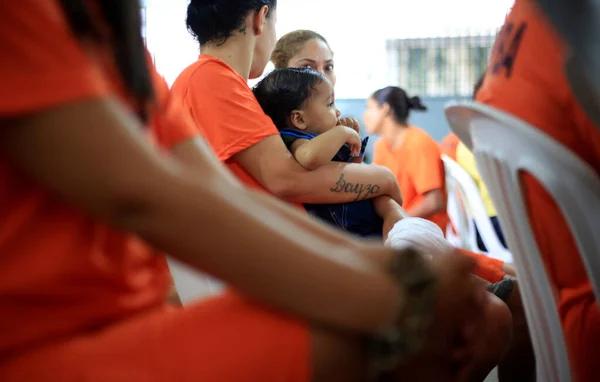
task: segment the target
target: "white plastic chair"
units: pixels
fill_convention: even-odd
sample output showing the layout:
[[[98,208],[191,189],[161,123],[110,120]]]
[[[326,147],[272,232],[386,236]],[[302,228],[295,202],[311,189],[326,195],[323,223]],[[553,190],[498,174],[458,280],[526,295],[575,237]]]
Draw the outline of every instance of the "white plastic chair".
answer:
[[[499,214],[499,218],[516,263],[526,313],[536,354],[538,382],[567,382],[572,380],[561,326],[554,298],[555,289],[549,280],[527,216],[519,175],[523,171],[530,174],[541,182],[556,202],[569,226],[583,260],[597,300],[599,296],[600,268],[600,236],[596,225],[600,220],[600,181],[595,171],[559,143],[530,125],[512,116],[481,104],[470,102],[446,107],[446,116],[453,130],[465,144],[473,150],[483,179],[487,184]]]
[[[468,238],[466,234],[461,236],[460,232],[466,232],[468,229],[468,222],[466,216],[466,214],[461,211],[462,206],[459,201],[460,195],[457,194],[455,189],[447,183],[447,191],[448,195],[447,204],[447,213],[450,220],[446,228],[446,239],[455,247],[471,249],[468,242]]]
[[[459,234],[463,242],[463,246],[475,252],[482,252],[478,247],[475,227],[475,223],[487,250],[484,254],[491,257],[508,262],[512,262],[512,255],[502,244],[499,239],[486,212],[484,204],[478,189],[473,179],[466,170],[448,156],[442,154],[442,160],[445,166],[446,178],[446,185],[448,190],[453,190],[447,194],[459,207],[454,209],[461,215],[457,219],[459,222],[459,226],[454,226],[459,229]],[[449,215],[453,215],[457,212],[449,211]]]

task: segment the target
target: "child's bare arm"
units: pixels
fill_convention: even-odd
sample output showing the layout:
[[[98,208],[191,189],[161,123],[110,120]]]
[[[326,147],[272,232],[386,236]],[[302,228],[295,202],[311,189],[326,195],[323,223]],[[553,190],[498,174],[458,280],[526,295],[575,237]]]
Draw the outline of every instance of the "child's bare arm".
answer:
[[[294,142],[291,147],[291,151],[295,158],[302,166],[308,170],[313,170],[331,162],[335,155],[344,144],[348,143],[352,151],[352,155],[356,155],[360,154],[361,144],[360,136],[353,130],[345,126],[336,126],[330,130],[310,140],[303,139],[299,139]]]

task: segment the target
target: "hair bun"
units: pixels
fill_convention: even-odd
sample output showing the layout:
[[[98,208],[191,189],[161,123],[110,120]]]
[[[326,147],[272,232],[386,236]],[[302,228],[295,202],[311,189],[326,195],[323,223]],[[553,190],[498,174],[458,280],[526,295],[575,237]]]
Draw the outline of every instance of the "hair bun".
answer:
[[[221,9],[218,1],[212,0],[191,0],[188,6],[187,11],[186,25],[189,32],[201,45],[211,40],[225,38],[229,35],[231,30],[235,29],[237,20],[220,17],[221,12],[229,13],[229,9]]]
[[[409,108],[414,110],[421,111],[425,111],[428,109],[427,108],[422,102],[419,96],[413,96],[408,99],[408,102]]]

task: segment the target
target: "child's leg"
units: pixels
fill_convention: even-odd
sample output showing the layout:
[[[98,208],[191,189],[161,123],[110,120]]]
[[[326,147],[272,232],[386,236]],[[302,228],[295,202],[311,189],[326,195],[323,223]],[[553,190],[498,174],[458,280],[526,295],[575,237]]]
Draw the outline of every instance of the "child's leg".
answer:
[[[387,240],[389,233],[395,224],[403,218],[407,216],[405,212],[400,205],[388,196],[381,196],[373,199],[373,204],[375,209],[378,216],[381,217],[384,223],[382,232],[384,241]]]

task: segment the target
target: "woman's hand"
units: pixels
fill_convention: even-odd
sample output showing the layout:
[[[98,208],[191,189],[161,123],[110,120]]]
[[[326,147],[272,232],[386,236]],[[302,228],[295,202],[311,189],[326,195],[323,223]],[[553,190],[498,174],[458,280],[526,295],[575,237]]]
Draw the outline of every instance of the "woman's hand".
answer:
[[[438,281],[435,309],[425,346],[417,357],[426,364],[444,363],[448,369],[453,371],[455,380],[463,380],[471,371],[476,342],[475,340],[481,329],[481,315],[485,301],[485,290],[478,285],[474,277],[470,274],[475,264],[471,259],[454,252],[433,259],[431,265]]]
[[[463,376],[469,373],[472,365],[471,361],[477,342],[475,337],[480,333],[481,315],[485,301],[485,289],[480,286],[471,274],[475,264],[471,259],[454,251],[450,251],[442,256],[437,256],[429,263],[437,281],[433,308],[430,317],[430,324],[426,336],[424,345],[411,362],[415,361],[419,364],[439,365],[443,362],[445,370],[452,370],[458,376]],[[389,249],[388,253],[380,247],[367,243],[360,252],[374,262],[376,266],[384,271],[389,267],[390,256],[396,256],[400,253],[395,249]],[[406,369],[400,367],[399,375],[405,376]]]

